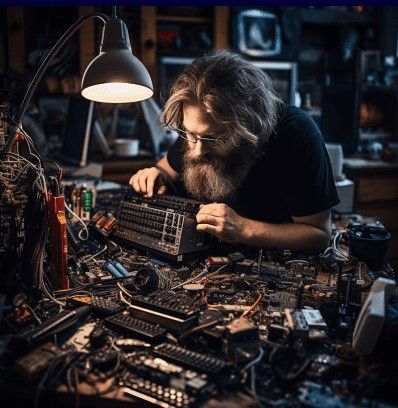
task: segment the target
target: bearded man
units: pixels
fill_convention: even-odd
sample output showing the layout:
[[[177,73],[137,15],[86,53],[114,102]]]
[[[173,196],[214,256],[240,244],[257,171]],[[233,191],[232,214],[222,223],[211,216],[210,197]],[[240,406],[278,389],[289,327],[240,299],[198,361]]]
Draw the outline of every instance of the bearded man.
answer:
[[[197,214],[197,230],[207,232],[226,242],[265,248],[283,248],[297,250],[321,251],[328,245],[331,235],[331,207],[339,203],[328,155],[321,132],[308,114],[296,107],[285,105],[274,92],[271,80],[263,71],[235,53],[225,50],[215,51],[197,59],[183,71],[171,88],[171,95],[164,107],[163,120],[165,125],[177,131],[180,137],[156,166],[140,170],[132,176],[129,183],[135,191],[151,198],[153,194],[166,194],[170,181],[182,185],[184,195],[205,202]]]

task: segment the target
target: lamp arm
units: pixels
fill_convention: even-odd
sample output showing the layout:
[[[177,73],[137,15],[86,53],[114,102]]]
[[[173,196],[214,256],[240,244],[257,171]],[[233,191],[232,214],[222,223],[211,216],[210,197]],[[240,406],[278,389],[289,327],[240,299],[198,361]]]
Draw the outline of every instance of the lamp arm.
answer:
[[[42,77],[53,57],[59,52],[62,47],[84,22],[92,18],[99,18],[105,25],[109,18],[106,14],[98,12],[94,12],[81,17],[63,34],[49,52],[37,71],[29,85],[17,114],[14,119],[14,122],[21,127],[23,118],[32,96],[36,89]],[[6,143],[0,152],[0,156],[10,151],[16,135],[10,131],[10,135]]]
[[[61,36],[57,42],[50,51],[40,66],[30,84],[26,92],[20,108],[16,117],[15,118],[15,122],[21,125],[21,122],[24,116],[32,96],[36,89],[41,79],[49,64],[53,58],[60,50],[63,46],[69,39],[80,27],[84,22],[92,18],[99,18],[105,25],[109,18],[105,13],[94,12],[83,16],[79,19]]]

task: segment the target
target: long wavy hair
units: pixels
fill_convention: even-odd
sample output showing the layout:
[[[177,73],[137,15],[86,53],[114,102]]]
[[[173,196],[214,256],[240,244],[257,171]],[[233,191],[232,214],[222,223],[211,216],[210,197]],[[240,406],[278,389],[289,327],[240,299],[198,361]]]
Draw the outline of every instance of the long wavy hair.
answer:
[[[218,124],[232,135],[233,142],[237,144],[242,141],[246,141],[255,146],[267,142],[276,125],[279,111],[282,102],[275,92],[271,79],[260,69],[236,53],[225,50],[216,50],[196,59],[191,64],[187,66],[172,85],[169,98],[164,107],[162,118],[165,125],[174,128],[180,128],[183,121],[183,109],[184,103],[196,105],[203,109]]]

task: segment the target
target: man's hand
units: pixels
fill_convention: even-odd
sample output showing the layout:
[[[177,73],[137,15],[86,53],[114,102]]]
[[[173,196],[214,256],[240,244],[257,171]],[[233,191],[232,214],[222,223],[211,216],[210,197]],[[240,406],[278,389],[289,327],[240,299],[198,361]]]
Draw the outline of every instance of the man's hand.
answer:
[[[241,241],[245,219],[236,213],[235,211],[225,204],[213,203],[206,205],[201,205],[200,209],[196,216],[197,226],[197,230],[210,233],[223,241],[231,243],[237,243]]]
[[[140,170],[131,177],[129,181],[129,185],[138,193],[142,194],[146,197],[152,197],[154,193],[159,194],[164,194],[167,189],[164,178],[161,172],[157,167],[151,167]]]

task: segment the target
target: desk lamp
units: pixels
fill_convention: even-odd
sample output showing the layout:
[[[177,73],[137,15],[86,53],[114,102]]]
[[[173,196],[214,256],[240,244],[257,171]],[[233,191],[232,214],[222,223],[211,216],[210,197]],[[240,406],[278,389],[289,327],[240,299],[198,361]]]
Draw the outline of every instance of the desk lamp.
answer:
[[[10,153],[18,133],[23,132],[22,121],[30,101],[44,73],[52,60],[76,31],[89,19],[97,18],[104,24],[100,53],[87,67],[82,80],[82,95],[91,101],[91,112],[94,101],[116,103],[136,102],[151,97],[153,93],[152,81],[145,67],[132,53],[127,27],[116,15],[116,7],[112,7],[112,17],[97,12],[88,14],[77,20],[60,38],[50,51],[40,66],[29,85],[18,111],[11,120],[15,126],[0,153],[0,164],[8,176],[14,176],[0,182],[0,193],[4,184],[9,191],[24,191],[25,195],[21,193],[21,206],[30,201],[27,207],[24,227],[25,239],[22,252],[17,261],[10,264],[10,268],[21,271],[19,277],[28,289],[36,285],[46,293],[47,297],[58,303],[63,304],[54,298],[46,286],[44,278],[44,253],[49,232],[50,252],[50,271],[51,279],[56,287],[68,288],[66,224],[64,213],[64,197],[59,194],[59,182],[54,195],[47,191],[47,183],[42,165],[43,161],[30,150],[30,139],[26,138],[31,158],[35,156],[35,165],[18,153]],[[36,173],[36,179],[30,184],[29,176],[32,171]],[[89,133],[87,130],[84,142],[87,150]],[[11,162],[2,158],[7,155],[13,158]],[[15,231],[19,228],[15,223]]]
[[[128,31],[125,23],[116,17],[116,7],[112,7],[112,16],[110,17],[103,13],[97,12],[87,14],[79,19],[66,31],[52,48],[35,74],[24,97],[19,110],[14,118],[14,122],[20,127],[30,101],[43,75],[54,57],[83,23],[92,18],[97,18],[104,24],[100,52],[88,66],[83,75],[81,87],[81,93],[83,97],[96,102],[119,103],[137,102],[149,98],[153,95],[153,85],[149,74],[145,67],[132,53]],[[11,135],[0,154],[10,152],[15,136]]]

